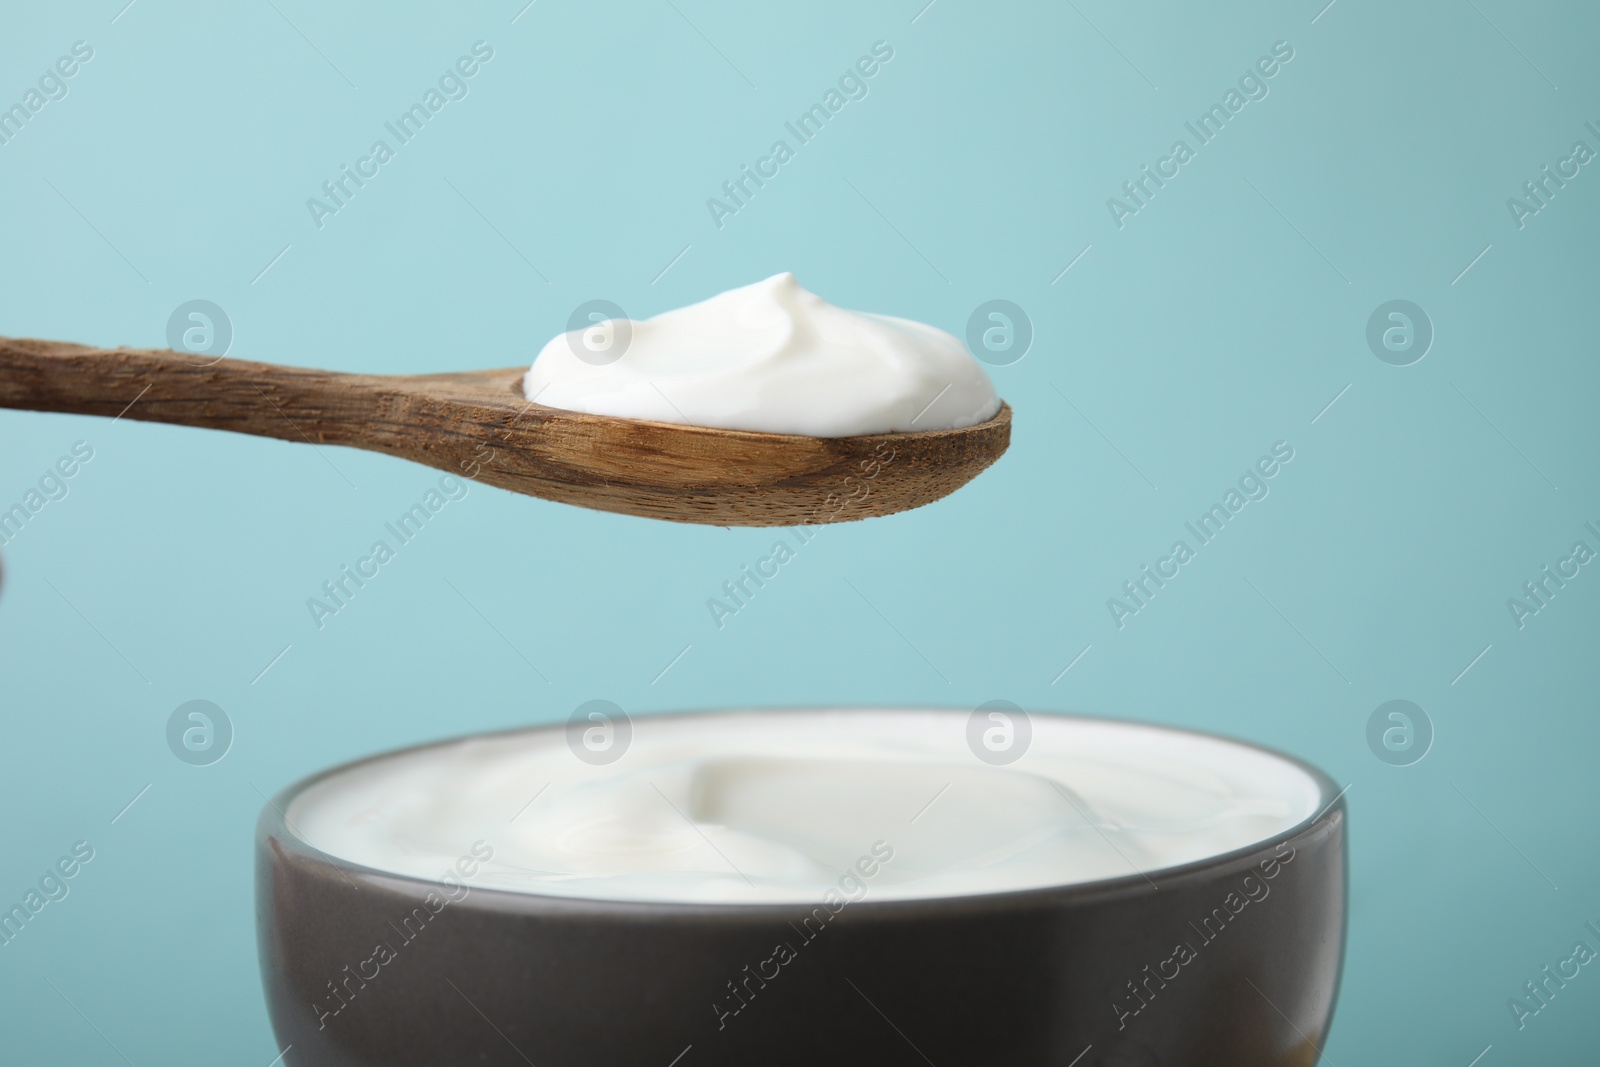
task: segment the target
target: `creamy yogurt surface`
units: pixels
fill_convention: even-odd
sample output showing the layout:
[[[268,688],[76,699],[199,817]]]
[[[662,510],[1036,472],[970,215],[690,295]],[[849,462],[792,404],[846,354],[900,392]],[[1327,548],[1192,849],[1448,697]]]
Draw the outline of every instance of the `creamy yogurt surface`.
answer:
[[[737,712],[635,719],[624,754],[608,765],[580,760],[561,727],[464,740],[379,758],[332,774],[295,796],[285,815],[293,833],[328,855],[396,874],[435,880],[465,855],[493,852],[468,880],[475,887],[591,899],[722,904],[813,903],[848,876],[869,900],[929,898],[1067,885],[1153,872],[1260,843],[1316,814],[1321,796],[1317,780],[1289,760],[1229,741],[1134,724],[1034,714],[1026,752],[1009,766],[990,766],[969,747],[969,715],[961,711],[828,711]],[[979,747],[1020,737],[1017,723],[980,721]]]
[[[939,329],[910,320],[844,310],[801,288],[792,273],[784,273],[642,321],[602,319],[554,338],[541,351],[523,381],[524,396],[538,404],[601,415],[721,428],[824,437],[960,428],[988,420],[1001,403],[988,376],[959,339]]]

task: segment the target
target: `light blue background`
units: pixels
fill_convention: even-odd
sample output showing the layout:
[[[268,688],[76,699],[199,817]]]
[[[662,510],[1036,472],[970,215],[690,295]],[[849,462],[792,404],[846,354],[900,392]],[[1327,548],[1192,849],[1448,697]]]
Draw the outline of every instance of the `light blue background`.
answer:
[[[1505,201],[1600,121],[1600,13],[1590,4],[1472,0],[1185,4],[805,4],[763,10],[717,0],[578,5],[558,0],[463,3],[447,14],[291,0],[229,4],[104,0],[8,9],[0,37],[0,103],[9,105],[80,38],[95,56],[0,154],[0,334],[161,347],[169,312],[192,297],[216,301],[232,316],[235,356],[349,371],[417,372],[525,363],[581,301],[604,296],[642,317],[787,269],[831,302],[925,320],[959,334],[979,302],[1006,297],[1027,309],[1038,335],[1027,358],[992,375],[1017,414],[1011,452],[955,497],[910,514],[825,530],[741,613],[716,630],[704,601],[771,545],[772,532],[679,526],[577,510],[474,485],[319,633],[304,603],[436,480],[432,471],[371,454],[109,419],[0,411],[0,507],[16,502],[80,438],[95,457],[6,549],[0,624],[1,901],[10,904],[80,838],[98,855],[0,956],[5,1062],[265,1064],[276,1055],[255,967],[250,843],[261,796],[332,762],[445,735],[560,719],[593,697],[636,712],[741,704],[1014,702],[1218,730],[1299,753],[1350,787],[1352,924],[1331,1062],[1446,1064],[1593,1063],[1600,975],[1590,967],[1519,1033],[1506,1001],[1600,920],[1594,796],[1600,572],[1589,566],[1519,631],[1505,601],[1600,521],[1594,344],[1600,165],[1589,166],[1519,231]],[[1105,602],[1280,439],[1296,456],[1214,543],[1119,631]],[[720,231],[704,204],[880,38],[896,52],[870,86]],[[304,204],[480,38],[496,51],[469,87],[320,231]],[[1105,203],[1280,39],[1296,52],[1269,87],[1120,231]],[[175,760],[163,740],[168,714],[195,697],[224,706],[237,732],[226,759],[199,769]],[[1420,303],[1437,329],[1427,358],[1403,369],[1378,361],[1363,340],[1370,312],[1393,297]],[[1422,705],[1438,735],[1420,764],[1388,767],[1367,748],[1367,716],[1396,696]]]

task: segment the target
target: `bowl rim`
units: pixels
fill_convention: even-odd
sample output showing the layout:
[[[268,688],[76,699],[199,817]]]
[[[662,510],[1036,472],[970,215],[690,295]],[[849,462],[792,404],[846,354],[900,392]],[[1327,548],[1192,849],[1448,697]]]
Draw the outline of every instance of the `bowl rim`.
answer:
[[[870,895],[850,903],[851,912],[869,912],[880,919],[1093,902],[1112,897],[1133,898],[1191,882],[1216,878],[1250,866],[1282,845],[1345,821],[1345,792],[1327,773],[1305,760],[1272,747],[1220,733],[1134,719],[1060,711],[1023,709],[1029,715],[1144,728],[1237,745],[1278,759],[1304,772],[1315,784],[1321,806],[1317,812],[1259,841],[1178,865],[1085,881],[986,892],[874,900]],[[322,852],[291,827],[286,812],[294,800],[309,788],[333,776],[382,760],[468,741],[567,730],[566,720],[460,734],[398,747],[336,764],[298,779],[274,793],[261,810],[256,827],[256,850],[276,867],[291,859],[332,868],[346,883],[352,875],[370,886],[417,897],[449,885],[439,880],[384,870]],[[523,913],[605,914],[617,917],[745,918],[761,922],[821,905],[794,901],[718,902],[633,900],[521,891],[471,884],[470,891],[451,908],[473,905],[484,910]],[[877,705],[812,705],[738,706],[650,712],[636,718],[686,720],[735,714],[849,712],[884,714],[941,712],[970,713],[968,708],[927,704]]]

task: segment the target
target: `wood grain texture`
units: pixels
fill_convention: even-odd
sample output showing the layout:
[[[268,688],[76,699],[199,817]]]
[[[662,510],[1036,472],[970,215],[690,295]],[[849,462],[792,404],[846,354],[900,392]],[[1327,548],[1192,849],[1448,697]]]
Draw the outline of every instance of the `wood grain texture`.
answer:
[[[530,404],[520,392],[524,367],[431,375],[384,376],[341,373],[229,359],[207,361],[166,350],[98,349],[64,342],[0,339],[0,407],[85,414],[203,427],[321,445],[339,445],[377,451],[514,491],[577,506],[673,521],[732,526],[789,526],[854,520],[899,512],[940,499],[966,483],[1001,456],[1009,444],[1011,409],[1006,405],[988,422],[967,429],[825,438],[726,430],[599,416]]]

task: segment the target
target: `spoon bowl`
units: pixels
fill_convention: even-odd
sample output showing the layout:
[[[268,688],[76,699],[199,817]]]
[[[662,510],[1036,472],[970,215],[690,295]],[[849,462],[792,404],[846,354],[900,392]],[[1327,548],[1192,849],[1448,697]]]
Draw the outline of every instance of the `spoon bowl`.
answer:
[[[522,398],[523,367],[424,375],[351,374],[230,359],[209,359],[166,350],[101,349],[63,342],[0,338],[0,407],[89,414],[232,431],[315,445],[339,445],[381,452],[513,491],[581,507],[673,521],[729,526],[792,526],[856,520],[908,510],[947,496],[997,460],[1009,444],[1011,409],[1005,403],[991,419],[968,428],[825,438],[712,428],[603,416],[542,406]]]

